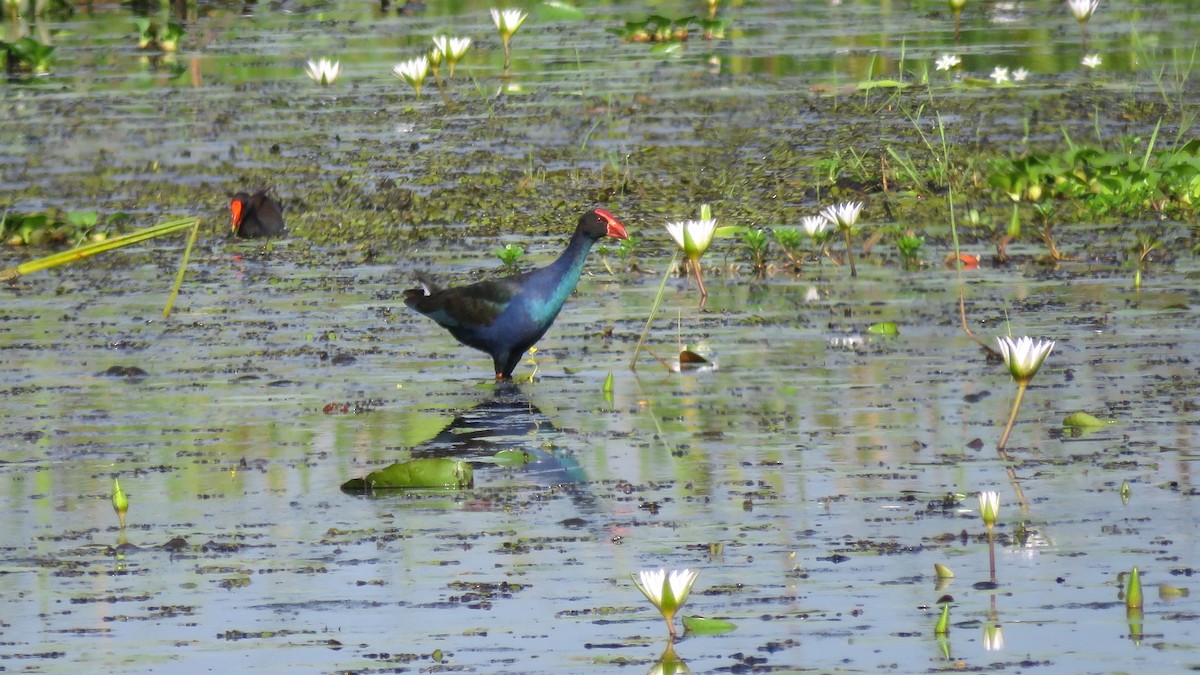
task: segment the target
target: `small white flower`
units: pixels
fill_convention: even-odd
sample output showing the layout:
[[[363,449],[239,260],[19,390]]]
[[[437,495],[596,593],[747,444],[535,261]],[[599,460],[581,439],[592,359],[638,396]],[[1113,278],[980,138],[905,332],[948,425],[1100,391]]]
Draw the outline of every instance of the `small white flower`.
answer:
[[[711,243],[716,227],[716,219],[681,221],[669,223],[665,226],[671,236],[689,259],[696,260],[702,256]]]
[[[340,62],[325,58],[321,58],[316,61],[310,60],[307,62],[306,71],[307,75],[312,79],[322,85],[327,85],[331,84],[336,80],[340,73]]]
[[[429,72],[430,65],[427,57],[422,56],[397,64],[393,69],[393,74],[397,77],[406,81],[413,87],[417,95],[420,95],[421,86]]]
[[[1028,70],[1024,68],[1019,68],[1011,72],[1012,80],[1015,82],[1020,82],[1024,81],[1028,78],[1029,74]]]
[[[1022,337],[1016,340],[1009,337],[997,337],[997,344],[1000,352],[1013,378],[1019,382],[1028,382],[1037,372],[1056,344],[1051,340],[1043,340],[1035,341],[1029,337]]]
[[[941,71],[946,71],[961,64],[961,59],[957,55],[949,54],[943,54],[935,61],[936,70]]]
[[[433,41],[434,46],[430,56],[440,60],[444,59],[450,65],[450,75],[453,76],[455,68],[458,62],[465,54],[471,43],[471,38],[465,37],[434,36]]]
[[[1068,7],[1078,21],[1082,23],[1087,21],[1095,12],[1098,8],[1099,0],[1067,0]]]
[[[492,18],[502,38],[506,42],[517,31],[526,19],[528,15],[518,9],[509,9],[501,10],[494,8],[490,10]]]
[[[817,216],[807,216],[802,219],[802,225],[807,235],[814,238],[824,234],[831,222],[824,217],[819,215]]]
[[[1087,68],[1094,69],[1101,65],[1102,61],[1100,54],[1092,54],[1082,57],[1081,64]]]
[[[999,504],[999,494],[995,491],[982,491],[978,496],[981,516],[985,524],[988,528],[992,528],[995,524],[998,516]]]
[[[1008,69],[1004,67],[996,66],[989,77],[994,80],[996,84],[1001,84],[1009,81],[1010,78]]]
[[[643,570],[633,577],[636,586],[659,610],[668,624],[670,633],[673,638],[676,634],[673,620],[675,612],[684,604],[700,572],[686,569],[670,571],[669,576],[665,570]]]
[[[854,226],[863,207],[863,202],[846,202],[839,204],[827,207],[819,214],[831,224],[843,229],[848,229]]]

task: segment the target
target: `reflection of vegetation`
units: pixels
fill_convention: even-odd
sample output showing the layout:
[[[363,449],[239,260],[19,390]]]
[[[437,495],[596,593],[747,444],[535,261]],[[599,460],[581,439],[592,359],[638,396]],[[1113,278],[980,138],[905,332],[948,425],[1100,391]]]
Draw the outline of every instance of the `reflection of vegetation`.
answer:
[[[177,52],[179,42],[184,34],[185,30],[182,24],[175,22],[168,22],[163,25],[145,18],[135,19],[135,25],[139,31],[138,44],[139,48],[145,50],[156,50],[164,52]]]
[[[626,21],[623,28],[608,29],[612,33],[629,42],[679,42],[688,41],[694,27],[703,39],[724,39],[727,29],[727,22],[723,19],[710,18],[706,19],[693,16],[689,16],[674,20],[661,15],[651,15],[643,19]]]
[[[12,42],[0,41],[0,54],[3,58],[5,72],[12,76],[18,76],[24,74],[41,75],[49,72],[55,47],[41,42],[28,35]]]

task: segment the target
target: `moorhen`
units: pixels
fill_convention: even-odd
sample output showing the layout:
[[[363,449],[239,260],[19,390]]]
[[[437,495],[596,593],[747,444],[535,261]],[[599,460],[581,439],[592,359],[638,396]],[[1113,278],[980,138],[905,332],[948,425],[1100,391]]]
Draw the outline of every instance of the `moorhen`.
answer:
[[[255,238],[281,235],[285,233],[285,225],[279,205],[267,194],[267,189],[262,189],[252,195],[242,192],[235,195],[230,204],[232,216],[232,235],[243,238]]]
[[[624,226],[605,209],[592,209],[583,215],[565,250],[556,261],[545,267],[496,280],[486,280],[470,285],[445,289],[435,289],[422,279],[422,288],[405,290],[405,304],[432,319],[451,333],[460,343],[492,355],[496,379],[509,379],[524,353],[539,340],[551,325],[579,280],[587,255],[595,242],[605,235],[620,239],[628,238]]]

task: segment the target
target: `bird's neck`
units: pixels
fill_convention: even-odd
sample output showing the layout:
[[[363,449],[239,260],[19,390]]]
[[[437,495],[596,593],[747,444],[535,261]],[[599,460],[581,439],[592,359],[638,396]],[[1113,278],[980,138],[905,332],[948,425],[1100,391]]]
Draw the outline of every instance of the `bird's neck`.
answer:
[[[545,298],[544,310],[555,315],[576,287],[594,240],[585,235],[577,235],[572,238],[559,258],[538,273],[550,286],[550,292]]]

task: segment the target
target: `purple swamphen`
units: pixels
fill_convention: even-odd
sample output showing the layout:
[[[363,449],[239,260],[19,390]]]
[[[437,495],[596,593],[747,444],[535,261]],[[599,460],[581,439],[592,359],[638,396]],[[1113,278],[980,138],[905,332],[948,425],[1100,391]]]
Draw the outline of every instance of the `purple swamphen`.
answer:
[[[496,379],[509,379],[524,353],[544,335],[577,285],[587,256],[594,243],[605,235],[624,240],[627,236],[625,227],[605,209],[591,209],[583,215],[565,250],[557,260],[545,267],[500,279],[483,281],[469,285],[438,290],[422,280],[423,287],[404,291],[405,304],[437,322],[463,344],[489,354],[493,358]]]
[[[267,193],[267,189],[262,189],[252,195],[242,192],[235,195],[230,204],[232,219],[232,235],[243,238],[256,238],[282,235],[286,231],[280,207]]]

